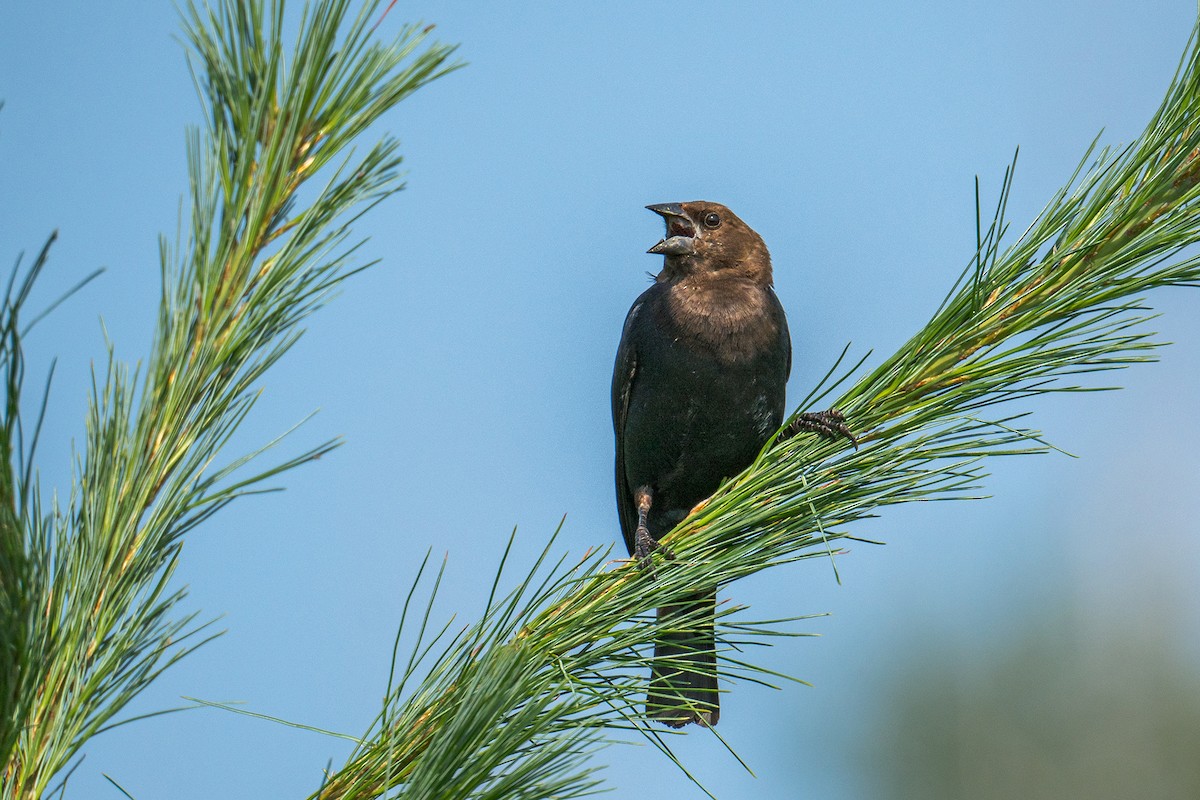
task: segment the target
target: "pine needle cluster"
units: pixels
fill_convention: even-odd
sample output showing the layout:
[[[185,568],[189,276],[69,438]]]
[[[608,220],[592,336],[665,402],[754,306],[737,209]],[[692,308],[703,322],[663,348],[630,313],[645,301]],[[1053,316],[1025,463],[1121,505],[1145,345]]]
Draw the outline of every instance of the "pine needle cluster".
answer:
[[[589,752],[631,728],[672,756],[663,734],[641,718],[654,640],[659,632],[651,610],[686,595],[692,587],[724,584],[782,563],[830,554],[838,539],[853,538],[854,524],[898,503],[967,498],[979,487],[988,457],[1040,453],[1051,449],[1038,432],[1022,426],[1021,401],[1043,394],[1098,390],[1080,377],[1154,360],[1156,347],[1143,294],[1154,288],[1200,284],[1200,171],[1200,50],[1195,32],[1164,101],[1138,140],[1119,150],[1089,148],[1076,171],[1021,235],[1011,238],[1005,213],[1013,172],[1009,168],[990,224],[979,215],[976,252],[929,322],[895,353],[872,369],[836,364],[798,410],[837,406],[860,437],[860,447],[810,436],[777,441],[678,526],[666,540],[677,556],[649,572],[627,563],[614,567],[607,553],[592,553],[577,564],[536,565],[509,596],[493,597],[482,620],[455,635],[418,626],[410,661],[399,664],[382,712],[347,764],[329,777],[313,800],[377,797],[395,789],[404,798],[568,798],[593,794],[602,786]],[[747,647],[787,633],[780,620],[743,622],[740,609],[726,606],[718,613],[719,670],[724,688],[746,681],[770,683],[780,679],[746,657]]]
[[[407,25],[386,45],[375,40],[372,24],[383,12],[382,3],[322,0],[304,8],[294,47],[288,49],[283,2],[216,0],[210,7],[187,2],[182,18],[193,74],[206,110],[206,126],[189,132],[187,141],[191,212],[178,245],[161,242],[162,292],[151,354],[143,371],[113,358],[93,379],[84,440],[69,493],[45,506],[31,465],[41,417],[28,435],[20,424],[22,373],[20,313],[47,258],[45,248],[29,270],[15,269],[0,311],[0,365],[5,375],[6,403],[0,414],[0,732],[0,799],[36,800],[54,793],[87,739],[113,726],[116,715],[160,674],[214,634],[180,607],[185,593],[170,583],[185,535],[238,496],[266,490],[263,482],[336,446],[332,441],[266,468],[253,466],[270,446],[223,462],[219,454],[254,405],[263,375],[301,336],[300,324],[358,264],[350,226],[363,212],[402,187],[396,139],[386,135],[360,156],[350,144],[395,103],[456,66],[448,60],[453,48],[427,41],[429,30]]]

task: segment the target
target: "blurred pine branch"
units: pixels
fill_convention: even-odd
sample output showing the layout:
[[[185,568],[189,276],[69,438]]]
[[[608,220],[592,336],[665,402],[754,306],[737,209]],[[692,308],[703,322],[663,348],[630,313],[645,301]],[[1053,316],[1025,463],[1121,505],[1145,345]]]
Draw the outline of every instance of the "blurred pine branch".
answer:
[[[396,789],[405,798],[566,798],[595,793],[601,784],[587,755],[621,729],[636,729],[670,755],[663,736],[640,719],[657,622],[649,612],[686,594],[691,587],[722,584],[784,562],[829,554],[832,540],[852,536],[852,524],[897,503],[970,497],[984,476],[985,458],[1051,450],[1036,431],[1020,427],[1021,410],[1010,403],[1049,393],[1092,390],[1076,377],[1116,369],[1156,357],[1144,292],[1160,287],[1200,284],[1200,261],[1193,246],[1200,238],[1200,51],[1195,30],[1164,102],[1137,141],[1119,150],[1089,148],[1078,169],[1021,236],[1007,238],[1006,202],[1013,174],[1009,169],[991,225],[979,224],[976,253],[929,323],[898,351],[833,400],[862,439],[860,449],[806,435],[766,447],[752,467],[728,482],[669,536],[677,560],[660,564],[655,577],[628,565],[609,569],[606,552],[589,554],[579,564],[543,566],[550,549],[507,596],[494,590],[482,619],[458,632],[428,629],[428,610],[417,626],[408,661],[399,658],[381,713],[344,767],[331,774],[313,798],[344,800],[378,797]],[[744,654],[746,644],[765,644],[783,621],[742,622],[723,607],[718,619],[724,683],[777,680]],[[854,368],[812,393],[802,406],[823,407]]]
[[[21,423],[22,315],[29,291],[45,264],[49,243],[27,271],[15,268],[0,311],[0,367],[5,377],[6,403],[0,411],[0,757],[0,799],[36,800],[49,794],[89,737],[118,723],[113,718],[164,670],[216,634],[180,608],[185,592],[169,585],[185,534],[238,496],[269,490],[262,482],[336,447],[331,441],[269,467],[251,466],[272,445],[222,463],[220,453],[254,404],[262,376],[301,336],[300,324],[353,269],[358,246],[350,227],[364,211],[402,188],[398,142],[386,134],[358,156],[351,147],[356,138],[406,96],[458,66],[448,60],[454,48],[427,41],[430,28],[403,25],[388,43],[373,36],[386,13],[381,1],[318,0],[304,7],[297,29],[285,17],[283,0],[215,0],[208,6],[188,0],[182,12],[191,68],[206,109],[207,124],[187,138],[191,209],[184,241],[160,244],[163,291],[150,358],[144,372],[110,358],[93,380],[85,440],[69,494],[44,505],[32,464],[41,414],[30,430]]]

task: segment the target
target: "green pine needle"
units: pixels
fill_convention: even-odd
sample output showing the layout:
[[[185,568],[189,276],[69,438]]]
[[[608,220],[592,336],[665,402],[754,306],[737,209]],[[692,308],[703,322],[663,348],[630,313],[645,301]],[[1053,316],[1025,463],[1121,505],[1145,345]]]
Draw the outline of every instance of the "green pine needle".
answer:
[[[207,6],[188,0],[182,11],[189,63],[206,113],[206,127],[187,132],[191,208],[179,243],[160,242],[163,287],[150,357],[143,372],[110,357],[93,377],[84,446],[75,458],[74,482],[67,496],[44,507],[32,464],[42,413],[27,437],[19,409],[23,374],[20,339],[45,313],[22,323],[23,304],[46,262],[48,243],[28,271],[15,267],[0,309],[0,370],[4,375],[7,402],[0,411],[0,712],[0,800],[40,800],[92,735],[123,723],[113,718],[160,673],[217,634],[180,609],[184,594],[169,584],[185,534],[240,495],[272,490],[263,482],[327,452],[338,443],[328,442],[271,467],[256,466],[272,444],[224,462],[223,449],[254,405],[264,373],[300,338],[300,322],[325,302],[341,280],[359,269],[351,225],[368,209],[402,188],[397,140],[387,135],[356,155],[352,145],[369,126],[413,92],[459,66],[449,60],[454,48],[428,41],[429,28],[403,26],[390,42],[378,42],[367,22],[379,16],[381,1],[320,0],[304,8],[295,47],[285,44],[283,0],[214,0]]]
[[[1016,426],[1020,411],[990,417],[994,406],[1046,394],[1096,390],[1077,378],[1155,359],[1156,347],[1143,294],[1161,286],[1200,286],[1200,258],[1187,248],[1200,241],[1200,49],[1195,31],[1165,101],[1136,142],[1117,151],[1089,149],[1077,171],[1021,236],[1009,241],[1005,213],[1016,165],[1006,170],[993,221],[977,225],[977,246],[972,259],[928,324],[892,356],[858,379],[834,401],[861,440],[858,448],[808,435],[766,446],[750,468],[727,483],[668,536],[677,559],[658,563],[657,578],[626,562],[614,568],[607,551],[590,553],[577,563],[546,567],[552,542],[511,595],[492,597],[482,618],[442,646],[417,685],[410,669],[388,695],[385,711],[343,768],[330,775],[315,800],[355,800],[395,793],[406,798],[578,797],[598,790],[597,778],[582,759],[621,730],[636,729],[674,761],[662,730],[650,727],[642,715],[654,640],[662,625],[651,612],[701,586],[720,585],[798,558],[829,557],[832,541],[850,537],[856,523],[900,502],[973,498],[985,476],[985,458],[1053,451],[1039,432]],[[739,680],[769,684],[777,677],[741,650],[790,632],[773,623],[747,623],[729,618],[737,609],[722,605],[717,616],[721,675],[728,690]],[[856,372],[835,366],[805,402],[816,402]]]

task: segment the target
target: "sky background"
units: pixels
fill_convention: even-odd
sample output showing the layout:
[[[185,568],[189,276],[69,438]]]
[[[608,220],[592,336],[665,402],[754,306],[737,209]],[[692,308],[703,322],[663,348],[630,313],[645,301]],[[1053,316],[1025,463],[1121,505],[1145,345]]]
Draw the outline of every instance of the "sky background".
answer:
[[[663,228],[644,204],[705,198],[725,203],[763,235],[774,257],[777,291],[788,313],[796,355],[789,395],[796,403],[848,342],[883,358],[919,329],[973,252],[975,175],[989,203],[1018,144],[1022,150],[1008,216],[1019,231],[1069,175],[1098,131],[1109,144],[1132,140],[1160,102],[1195,19],[1193,2],[830,3],[397,3],[383,28],[394,32],[402,20],[430,21],[470,65],[404,101],[384,122],[401,140],[410,185],[357,225],[379,265],[353,278],[264,382],[265,394],[235,445],[247,450],[321,410],[290,442],[294,451],[343,435],[344,448],[281,479],[288,491],[234,504],[189,537],[177,578],[191,593],[187,605],[229,631],[170,671],[130,709],[133,713],[178,705],[180,696],[244,702],[250,710],[357,735],[377,712],[402,599],[427,548],[449,557],[437,614],[477,615],[512,526],[518,526],[518,563],[527,563],[566,513],[560,546],[575,553],[619,539],[611,482],[610,371],[623,316],[661,260],[644,254]],[[764,664],[812,682],[780,693],[746,684],[723,700],[721,732],[756,772],[753,778],[703,732],[676,740],[679,754],[718,797],[877,798],[875,742],[908,675],[951,658],[996,659],[1047,617],[1065,615],[1095,647],[1151,624],[1184,663],[1200,665],[1200,313],[1200,296],[1180,290],[1153,295],[1161,338],[1175,342],[1158,363],[1117,375],[1126,391],[1028,402],[1036,426],[1072,454],[995,462],[987,501],[894,509],[857,532],[888,541],[839,558],[840,587],[827,561],[812,560],[741,581],[725,590],[757,618],[829,612],[804,628],[822,637],[788,640],[761,656]],[[40,293],[44,302],[100,265],[107,273],[40,326],[28,345],[31,386],[59,359],[39,461],[44,487],[68,487],[71,441],[80,441],[90,366],[104,359],[103,323],[120,359],[145,357],[159,292],[158,234],[174,235],[185,183],[184,130],[201,119],[170,2],[44,2],[0,5],[0,263],[38,249],[53,228],[62,231]],[[143,798],[306,797],[329,759],[341,763],[345,742],[206,709],[153,719],[95,739],[67,794],[119,798],[104,773]],[[702,796],[652,748],[632,745],[600,753],[615,798]]]

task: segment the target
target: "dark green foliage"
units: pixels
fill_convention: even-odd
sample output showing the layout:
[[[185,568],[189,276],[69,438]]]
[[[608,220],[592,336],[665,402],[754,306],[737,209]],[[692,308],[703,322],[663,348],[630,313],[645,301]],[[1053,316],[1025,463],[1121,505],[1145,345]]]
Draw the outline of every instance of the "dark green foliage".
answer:
[[[872,797],[923,800],[1027,798],[1034,800],[1071,797],[1113,800],[1134,797],[1183,800],[1200,796],[1200,761],[1196,757],[1196,742],[1200,740],[1200,674],[1179,651],[1158,609],[1137,608],[1127,621],[1110,620],[1112,628],[1083,634],[1079,622],[1066,615],[1053,615],[1016,641],[999,641],[974,657],[944,647],[920,648],[936,655],[927,663],[914,663],[899,671],[886,692],[891,702],[863,760],[878,785]]]

